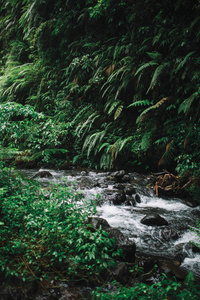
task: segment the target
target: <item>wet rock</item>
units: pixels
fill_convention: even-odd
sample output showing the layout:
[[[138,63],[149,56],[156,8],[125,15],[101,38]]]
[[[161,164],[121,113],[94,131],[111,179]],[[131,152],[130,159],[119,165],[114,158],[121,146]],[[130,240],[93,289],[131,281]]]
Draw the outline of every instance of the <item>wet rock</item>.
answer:
[[[166,241],[173,240],[177,240],[179,237],[178,233],[174,230],[170,228],[163,228],[162,230],[161,228],[160,234],[162,238]]]
[[[125,183],[129,182],[131,178],[130,177],[129,175],[124,175],[121,179],[121,181]]]
[[[164,218],[157,214],[149,214],[151,215],[146,215],[140,222],[145,225],[150,226],[159,226],[168,225],[168,223]]]
[[[103,230],[107,230],[107,229],[111,228],[111,227],[107,221],[108,220],[102,219],[104,218],[94,217],[90,217],[89,219],[89,223],[91,223],[95,229],[99,229],[100,227],[101,226]]]
[[[129,273],[128,268],[125,262],[118,262],[116,266],[112,271],[111,269],[112,273],[112,277],[114,277],[115,280],[121,283],[122,284],[126,283],[129,276]],[[110,279],[114,280],[113,279],[113,278]]]
[[[125,205],[134,206],[136,205],[135,199],[129,195],[126,195],[126,198]]]
[[[193,253],[200,253],[200,247],[196,246],[197,245],[192,244],[192,249]]]
[[[121,190],[125,189],[125,185],[124,185],[120,183],[116,183],[116,185],[115,183],[113,187],[117,189]]]
[[[87,172],[86,171],[82,171],[81,174],[81,176],[86,176],[87,174]]]
[[[135,196],[135,200],[137,203],[141,203],[141,199],[139,195],[140,194],[136,194]]]
[[[115,179],[117,182],[121,182],[122,177],[125,175],[125,171],[123,170],[119,170],[121,171],[114,172],[112,175]]]
[[[80,292],[78,288],[77,289],[75,288],[69,288],[67,289],[62,292],[62,296],[58,299],[61,300],[77,300],[82,299]]]
[[[106,230],[109,234],[109,238],[114,238],[116,241],[116,245],[117,249],[122,249],[123,251],[124,257],[123,261],[132,262],[134,262],[135,258],[136,244],[132,241],[131,241],[119,230],[115,228],[109,228]]]
[[[48,171],[39,171],[32,177],[34,178],[38,178],[36,177],[43,178],[49,178],[54,176]]]
[[[167,272],[169,276],[170,274],[168,273],[172,273],[172,275],[174,275],[179,279],[185,279],[188,273],[187,271],[182,268],[178,265],[174,263],[169,261],[164,261],[166,262],[162,262],[162,268],[165,272],[166,274]]]
[[[86,176],[85,176],[81,178],[80,183],[80,188],[83,189],[90,189],[96,186],[97,186],[98,183],[97,180],[96,180],[93,178]]]
[[[134,187],[130,187],[130,188],[125,189],[125,194],[130,195],[130,196],[136,193],[136,191]]]
[[[119,205],[123,204],[126,200],[126,196],[123,190],[121,193],[114,193],[109,197],[109,201],[110,200],[112,201],[114,205]]]

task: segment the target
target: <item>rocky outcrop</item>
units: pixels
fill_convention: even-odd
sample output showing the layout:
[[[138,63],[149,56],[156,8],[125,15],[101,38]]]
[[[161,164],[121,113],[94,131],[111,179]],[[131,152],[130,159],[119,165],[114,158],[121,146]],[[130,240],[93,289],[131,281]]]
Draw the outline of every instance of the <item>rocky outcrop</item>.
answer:
[[[146,215],[140,222],[145,225],[150,226],[159,226],[168,225],[168,223],[164,218],[157,214],[149,214],[151,215]]]

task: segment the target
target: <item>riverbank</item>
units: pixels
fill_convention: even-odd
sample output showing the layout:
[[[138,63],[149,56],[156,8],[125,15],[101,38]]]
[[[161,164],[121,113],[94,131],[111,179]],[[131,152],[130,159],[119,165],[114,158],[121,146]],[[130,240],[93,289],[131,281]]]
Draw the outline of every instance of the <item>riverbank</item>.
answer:
[[[100,172],[83,170],[58,171],[46,169],[39,172],[47,172],[48,176],[40,177],[36,170],[23,170],[24,177],[19,177],[12,172],[5,174],[1,178],[4,182],[4,189],[0,188],[2,192],[1,221],[1,232],[4,236],[1,249],[2,259],[1,282],[7,282],[6,287],[1,289],[2,298],[14,294],[11,299],[27,299],[31,297],[35,299],[64,299],[69,296],[73,299],[96,299],[95,292],[91,295],[97,286],[107,286],[107,293],[114,293],[121,288],[120,284],[134,288],[137,284],[141,284],[140,291],[144,283],[150,287],[154,284],[159,284],[162,273],[166,273],[170,281],[175,275],[178,285],[183,285],[189,271],[182,271],[182,264],[188,254],[195,253],[191,248],[187,249],[184,232],[192,225],[185,226],[185,222],[191,222],[199,208],[191,208],[179,199],[167,199],[155,198],[150,189],[146,187],[150,179],[146,176],[133,173]],[[149,209],[161,209],[159,213],[170,224],[165,226],[146,225],[141,223],[142,218],[146,215]],[[112,237],[124,236],[123,248],[133,254],[128,259],[120,258],[118,252],[123,246],[117,247],[110,243],[111,236],[107,236],[109,231],[118,233]],[[105,220],[101,225],[103,231],[94,223],[91,228],[84,220],[89,210],[98,221],[100,217]],[[71,271],[69,269],[69,251],[77,251],[78,245],[82,249],[70,265]],[[175,253],[170,250],[175,243],[179,256],[175,257]],[[75,226],[78,222],[79,226],[70,233],[69,224]],[[36,182],[26,180],[26,176],[38,178]],[[158,256],[163,250],[163,245],[170,253]],[[118,282],[117,287],[110,284],[114,279]],[[79,224],[82,215],[84,215],[83,227]],[[167,211],[173,211],[173,216],[167,216]],[[180,210],[184,215],[184,222],[179,215]],[[34,242],[34,238],[39,234],[39,242]],[[71,213],[68,219],[66,209],[70,209]],[[10,242],[7,241],[6,235],[9,230]],[[117,262],[115,268],[111,267],[112,263]],[[97,271],[102,264],[102,272]],[[195,285],[195,277],[191,276],[192,280]],[[52,187],[48,186],[50,181],[53,183]],[[76,241],[72,242],[72,233]],[[11,234],[14,229],[15,239]],[[154,246],[157,251],[153,256]],[[9,189],[5,188],[10,181]],[[37,181],[41,184],[42,188],[38,186]],[[8,288],[8,282],[13,288]],[[96,212],[93,211],[97,203]],[[136,246],[136,254],[134,248],[134,242]],[[177,229],[175,234],[173,226]],[[71,246],[67,248],[68,241]],[[87,212],[83,208],[87,206]],[[80,237],[76,237],[79,231]],[[184,240],[181,247],[181,239]],[[149,256],[147,249],[151,251]],[[119,234],[118,230],[124,233]],[[72,203],[76,203],[75,208]],[[167,288],[163,286],[163,291]]]

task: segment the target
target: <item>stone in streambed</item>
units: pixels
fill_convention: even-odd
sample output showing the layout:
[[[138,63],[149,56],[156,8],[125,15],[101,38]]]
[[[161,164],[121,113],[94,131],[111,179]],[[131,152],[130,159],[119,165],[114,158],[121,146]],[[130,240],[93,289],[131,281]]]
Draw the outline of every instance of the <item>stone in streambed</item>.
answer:
[[[99,229],[100,227],[100,225],[103,230],[107,230],[107,229],[111,228],[111,227],[107,221],[107,220],[104,219],[99,217],[90,217],[89,219],[89,223],[92,224],[95,229]]]
[[[123,170],[122,170],[112,173],[112,177],[114,177],[114,178],[117,182],[121,182],[122,178],[125,174],[125,171]]]
[[[157,214],[149,214],[151,215],[146,215],[140,222],[145,225],[150,226],[159,226],[168,225],[168,223],[164,218]]]
[[[137,193],[135,196],[135,200],[137,203],[141,203],[141,199],[139,195]]]
[[[136,193],[136,191],[134,187],[130,187],[126,189],[125,190],[125,194],[129,195],[130,196]]]
[[[175,240],[177,240],[179,237],[178,233],[174,230],[170,228],[163,228],[160,233],[161,237],[166,241]]]
[[[113,202],[113,205],[120,205],[124,203],[125,203],[126,199],[126,196],[123,190],[121,193],[113,193],[109,198],[109,200]]]
[[[38,178],[36,177],[43,178],[49,178],[54,176],[48,171],[39,171],[32,177],[34,178]]]

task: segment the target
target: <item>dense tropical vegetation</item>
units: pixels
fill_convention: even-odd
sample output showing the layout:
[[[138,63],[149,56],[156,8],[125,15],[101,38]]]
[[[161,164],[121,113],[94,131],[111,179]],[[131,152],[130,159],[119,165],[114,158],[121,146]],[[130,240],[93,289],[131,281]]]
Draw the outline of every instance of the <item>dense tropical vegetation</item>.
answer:
[[[1,75],[0,82],[1,104],[1,148],[18,149],[18,160],[31,161],[36,160],[39,164],[52,163],[59,165],[63,160],[76,164],[100,168],[116,167],[123,163],[129,167],[147,169],[168,167],[180,173],[189,172],[196,175],[199,170],[199,84],[200,80],[199,69],[200,60],[198,55],[199,43],[199,1],[174,1],[114,1],[110,0],[92,1],[15,1],[1,1]]]
[[[199,53],[200,43],[200,4],[198,0],[169,0],[165,1],[145,0],[65,0],[0,0],[0,159],[7,165],[31,167],[36,165],[61,167],[73,165],[90,167],[100,169],[127,168],[145,172],[156,171],[165,168],[185,179],[190,177],[190,191],[199,201],[200,153],[200,59]],[[0,264],[4,276],[8,275],[19,276],[25,280],[31,275],[26,266],[28,260],[32,266],[31,270],[38,278],[43,277],[57,259],[59,273],[63,273],[60,265],[67,255],[51,247],[42,261],[43,253],[56,237],[52,228],[64,221],[67,228],[58,231],[62,246],[66,248],[68,239],[79,239],[79,233],[85,231],[84,247],[90,245],[85,242],[94,239],[95,233],[99,238],[100,248],[108,243],[104,255],[99,257],[99,265],[85,264],[84,259],[92,261],[93,257],[81,258],[81,264],[76,262],[77,256],[81,253],[83,245],[80,240],[80,251],[73,248],[65,250],[70,254],[65,266],[73,274],[79,273],[83,277],[94,272],[99,275],[106,255],[108,265],[113,263],[110,255],[112,246],[103,232],[91,233],[84,222],[85,215],[77,215],[78,207],[69,203],[61,213],[62,206],[49,207],[42,195],[38,203],[38,188],[32,184],[23,197],[20,196],[24,190],[25,181],[11,176],[11,181],[6,181],[9,172],[2,165],[0,193],[1,201],[0,211],[1,233],[5,242],[8,231],[2,225],[9,220],[9,235],[12,242],[13,255],[19,258],[23,240],[23,258],[19,266],[16,258],[9,262],[10,245],[3,241],[3,253]],[[63,193],[69,198],[78,197],[76,193],[65,190],[52,192],[52,199]],[[35,252],[43,269],[39,275],[33,260]],[[71,227],[66,235],[69,222],[80,228],[75,235]],[[48,225],[44,234],[39,229],[43,221]],[[29,250],[30,235],[35,249]],[[69,210],[73,210],[73,215],[66,219]],[[92,205],[85,214],[88,214],[94,209]],[[18,241],[14,237],[16,231],[19,235]],[[13,212],[13,205],[17,206],[17,211]],[[100,255],[97,247],[96,256]],[[51,240],[48,231],[52,232]],[[23,212],[27,218],[25,223]],[[47,205],[48,212],[43,208]],[[43,215],[42,220],[37,215]]]

